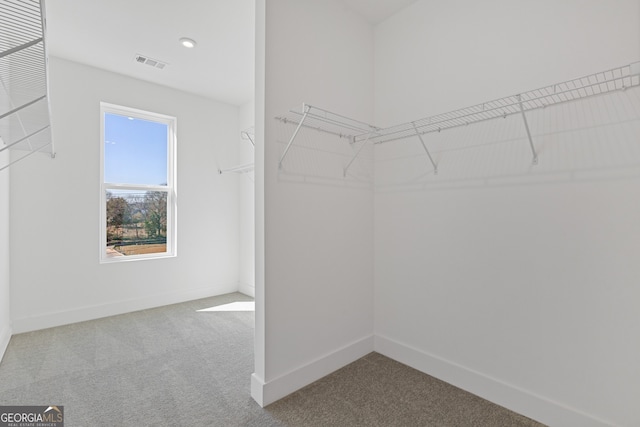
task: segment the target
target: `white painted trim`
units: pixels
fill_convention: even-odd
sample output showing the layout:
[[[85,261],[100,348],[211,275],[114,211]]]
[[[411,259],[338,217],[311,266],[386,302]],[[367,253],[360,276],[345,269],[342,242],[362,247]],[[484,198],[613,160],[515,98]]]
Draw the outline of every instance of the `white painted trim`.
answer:
[[[264,402],[264,398],[263,392],[265,388],[265,384],[263,379],[259,378],[256,373],[252,373],[251,378],[251,396],[261,407],[265,406]]]
[[[254,374],[252,375],[251,392],[252,396],[260,406],[264,407],[337,370],[347,365],[372,352],[374,345],[374,337],[372,335],[354,342],[350,344],[285,374],[266,383]]]
[[[255,298],[255,287],[254,285],[240,282],[238,288],[239,292],[251,297]]]
[[[13,333],[21,333],[53,327],[85,321],[142,310],[204,298],[230,293],[237,292],[237,282],[223,286],[207,287],[176,292],[165,293],[101,304],[72,309],[63,311],[47,313],[35,316],[13,319]]]
[[[99,231],[100,235],[99,257],[100,263],[115,263],[133,260],[142,260],[172,257],[177,256],[177,175],[176,171],[177,165],[177,117],[104,102],[100,102],[100,213],[99,217],[100,223]],[[167,185],[147,185],[143,184],[106,182],[104,166],[105,158],[105,118],[107,114],[116,115],[164,124],[167,128]],[[154,191],[167,192],[167,211],[166,252],[122,257],[107,257],[106,249],[107,237],[106,222],[107,190],[125,190]]]
[[[375,351],[383,355],[497,404],[530,418],[551,426],[576,427],[594,427],[613,426],[613,424],[576,409],[476,371],[466,367],[383,336],[376,335],[374,347]]]
[[[0,332],[0,361],[3,361],[2,360],[7,348],[12,335],[12,331],[11,327],[7,325]]]

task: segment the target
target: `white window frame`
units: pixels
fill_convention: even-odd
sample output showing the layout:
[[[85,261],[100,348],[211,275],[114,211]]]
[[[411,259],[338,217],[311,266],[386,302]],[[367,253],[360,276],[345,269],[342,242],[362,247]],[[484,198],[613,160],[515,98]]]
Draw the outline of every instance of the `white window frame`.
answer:
[[[108,103],[101,101],[100,106],[100,219],[100,258],[100,263],[109,263],[164,258],[177,256],[177,203],[176,180],[176,155],[177,121],[176,117]],[[120,183],[106,183],[104,177],[105,147],[105,117],[107,113],[167,124],[167,185],[140,185]],[[167,235],[166,252],[149,254],[110,257],[106,256],[107,231],[106,220],[106,207],[107,201],[106,192],[111,189],[117,190],[158,191],[167,193]]]

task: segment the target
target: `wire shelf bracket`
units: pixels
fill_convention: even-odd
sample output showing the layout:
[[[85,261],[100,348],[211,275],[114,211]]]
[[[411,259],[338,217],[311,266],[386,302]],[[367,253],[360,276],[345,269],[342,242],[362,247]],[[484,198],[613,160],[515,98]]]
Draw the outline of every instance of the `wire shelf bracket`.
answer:
[[[303,127],[335,135],[341,138],[347,138],[351,144],[363,143],[355,155],[343,170],[345,178],[349,168],[358,156],[363,147],[368,144],[379,144],[411,138],[418,137],[434,170],[434,174],[438,174],[438,167],[424,140],[424,135],[513,115],[520,115],[523,119],[525,131],[532,154],[532,162],[535,166],[540,161],[526,115],[531,111],[602,95],[640,86],[640,61],[634,63],[514,95],[456,110],[385,128],[381,128],[312,106],[308,104],[303,104],[302,112],[291,109],[286,115],[276,117],[280,122],[294,124],[296,128],[279,160],[279,169],[282,169],[283,162],[299,132]]]
[[[236,173],[245,174],[254,171],[254,162],[252,162],[225,169],[218,168],[218,174],[231,173]],[[240,132],[241,139],[249,141],[255,150],[255,143],[254,138],[253,127],[249,128]]]
[[[241,131],[241,138],[247,140],[249,140],[253,148],[255,149],[255,142],[254,138],[255,138],[252,128],[249,130],[247,130]]]
[[[419,139],[423,148],[427,154],[428,158],[432,165],[434,170],[434,174],[438,175],[438,167],[430,153],[424,141],[423,137],[418,130],[414,122],[412,124]]]
[[[249,163],[230,168],[224,169],[219,169],[219,174],[230,173],[246,173],[250,172],[254,170],[254,163],[252,162],[253,163]]]
[[[522,104],[521,95],[516,95],[519,102],[520,109],[522,116],[529,144],[533,155],[532,164],[534,165],[538,164],[538,158],[532,138],[528,123],[524,109]]]
[[[372,134],[368,134],[367,137],[361,145],[360,147],[343,170],[343,177],[346,177],[348,169],[349,169],[352,164],[357,158],[365,146],[368,144],[370,135]]]
[[[295,110],[291,110],[284,115],[275,118],[281,122],[296,125],[296,129],[291,136],[280,158],[279,165],[279,169],[282,169],[284,160],[302,127],[334,135],[340,138],[345,138],[352,144],[364,141],[376,134],[381,128],[376,127],[361,121],[355,120],[309,104],[303,103],[301,111]],[[346,169],[351,165],[349,164]]]
[[[441,114],[394,126],[383,129],[373,140],[375,144],[395,141],[414,136],[416,132],[416,128],[421,135],[495,119],[517,114],[521,115],[526,112],[613,92],[626,90],[631,87],[640,86],[640,62],[596,73],[579,78],[510,96]]]
[[[300,129],[303,125],[309,113],[309,106],[303,104],[303,109],[304,113],[289,141],[279,161],[279,169],[282,169],[282,163],[295,139]]]

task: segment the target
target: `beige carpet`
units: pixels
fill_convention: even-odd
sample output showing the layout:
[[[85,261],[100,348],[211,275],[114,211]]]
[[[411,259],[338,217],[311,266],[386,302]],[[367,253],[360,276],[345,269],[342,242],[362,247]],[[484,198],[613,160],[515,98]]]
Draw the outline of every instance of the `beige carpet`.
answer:
[[[251,301],[249,297],[236,293],[13,336],[0,366],[0,405],[64,405],[66,427],[121,426],[286,426],[290,427],[325,426],[540,426],[535,422],[375,353],[370,354],[327,377],[263,409],[250,398],[250,376],[253,371],[253,311],[235,311],[233,303]],[[232,311],[201,311],[212,307],[225,308]]]
[[[377,353],[372,353],[338,371],[267,407],[272,416],[288,426],[462,426],[512,427],[521,426],[542,426],[536,422],[420,372]]]

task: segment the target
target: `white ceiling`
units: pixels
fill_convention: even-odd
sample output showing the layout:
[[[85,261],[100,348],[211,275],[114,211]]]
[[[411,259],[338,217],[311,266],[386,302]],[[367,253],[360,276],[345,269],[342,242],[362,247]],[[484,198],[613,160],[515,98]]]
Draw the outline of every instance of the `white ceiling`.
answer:
[[[47,34],[47,46],[49,54],[148,81],[204,96],[234,105],[241,105],[254,98],[254,0],[46,0]],[[346,7],[360,14],[372,24],[377,24],[416,0],[342,0]],[[137,53],[169,64],[162,70],[135,62]],[[195,49],[187,49],[178,44],[179,37],[188,37],[198,41]]]
[[[198,94],[231,104],[240,105],[252,99],[254,90],[254,0],[45,0],[47,23],[47,47],[50,55],[57,56],[159,84]],[[134,61],[137,53],[169,64],[161,70]],[[185,49],[178,41],[180,37],[190,37],[199,43],[194,49]]]

